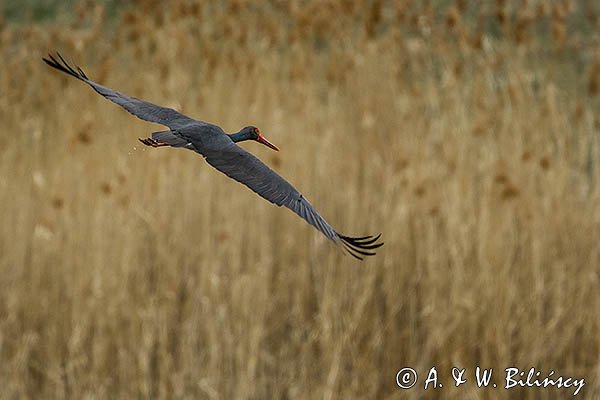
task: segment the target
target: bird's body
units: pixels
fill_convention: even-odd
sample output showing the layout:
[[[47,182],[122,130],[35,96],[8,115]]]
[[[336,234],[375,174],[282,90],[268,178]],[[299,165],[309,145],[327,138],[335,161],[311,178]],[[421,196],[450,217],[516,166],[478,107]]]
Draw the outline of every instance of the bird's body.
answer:
[[[236,133],[226,134],[219,126],[190,118],[172,109],[155,105],[114,91],[89,79],[81,69],[70,67],[61,56],[57,54],[59,61],[51,55],[43,59],[47,64],[88,84],[97,92],[141,119],[167,126],[169,130],[152,133],[152,138],[139,140],[146,145],[156,147],[169,146],[190,149],[202,155],[209,164],[233,179],[245,185],[260,196],[274,204],[287,207],[321,232],[329,239],[341,245],[354,257],[360,259],[366,255],[375,255],[373,250],[384,244],[376,242],[380,236],[348,237],[337,232],[323,219],[309,202],[288,182],[254,156],[235,143],[247,140],[255,140],[275,150],[279,149],[268,141],[256,127],[248,126]]]

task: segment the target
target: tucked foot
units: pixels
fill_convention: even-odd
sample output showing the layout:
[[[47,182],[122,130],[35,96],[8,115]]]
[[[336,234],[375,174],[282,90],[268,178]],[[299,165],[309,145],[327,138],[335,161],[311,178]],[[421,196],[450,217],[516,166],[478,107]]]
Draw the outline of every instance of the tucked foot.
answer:
[[[168,146],[168,144],[166,143],[161,142],[151,138],[147,138],[143,139],[142,138],[138,138],[138,140],[142,143],[147,146],[156,147]]]

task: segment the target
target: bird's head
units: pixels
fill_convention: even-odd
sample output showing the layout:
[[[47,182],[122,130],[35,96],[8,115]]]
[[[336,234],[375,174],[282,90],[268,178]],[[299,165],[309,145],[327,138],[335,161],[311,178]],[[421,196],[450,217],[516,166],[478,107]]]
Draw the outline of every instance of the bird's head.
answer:
[[[259,129],[253,126],[248,126],[243,128],[241,132],[250,140],[254,140],[265,145],[266,146],[274,150],[279,151],[278,147],[273,144],[266,139],[261,133]]]

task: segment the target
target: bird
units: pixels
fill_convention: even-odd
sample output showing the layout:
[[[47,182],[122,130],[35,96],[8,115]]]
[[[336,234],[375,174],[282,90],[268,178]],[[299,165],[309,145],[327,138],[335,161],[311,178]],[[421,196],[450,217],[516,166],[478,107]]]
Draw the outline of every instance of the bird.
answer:
[[[278,152],[279,148],[265,138],[256,126],[247,126],[235,133],[228,134],[217,125],[191,118],[173,109],[153,104],[118,92],[93,81],[76,65],[72,66],[67,63],[60,53],[56,52],[56,56],[50,55],[41,58],[47,65],[82,81],[98,93],[140,119],[160,124],[170,129],[153,133],[147,138],[138,138],[145,145],[157,148],[166,146],[189,149],[202,155],[207,163],[229,177],[243,184],[263,198],[278,206],[285,206],[307,222],[358,260],[363,260],[365,256],[375,256],[375,250],[385,244],[380,241],[381,234],[356,237],[346,236],[333,229],[302,194],[287,181],[257,158],[236,144],[248,140],[258,142]]]

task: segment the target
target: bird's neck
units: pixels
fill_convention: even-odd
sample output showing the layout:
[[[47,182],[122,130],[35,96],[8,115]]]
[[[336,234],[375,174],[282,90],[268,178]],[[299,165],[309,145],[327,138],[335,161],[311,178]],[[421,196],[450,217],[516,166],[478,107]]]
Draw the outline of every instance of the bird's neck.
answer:
[[[249,134],[245,132],[239,132],[237,133],[229,134],[229,135],[233,142],[239,142],[251,139],[250,134]]]

